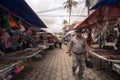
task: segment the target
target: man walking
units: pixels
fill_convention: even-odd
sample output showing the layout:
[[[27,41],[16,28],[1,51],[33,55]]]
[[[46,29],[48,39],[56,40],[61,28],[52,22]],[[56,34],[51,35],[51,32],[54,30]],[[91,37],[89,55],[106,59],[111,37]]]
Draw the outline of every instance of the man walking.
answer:
[[[88,51],[87,43],[85,39],[81,36],[82,34],[82,29],[79,28],[75,30],[76,34],[76,37],[74,38],[70,41],[69,51],[69,55],[70,57],[72,53],[73,61],[72,72],[74,76],[75,74],[75,70],[76,72],[77,67],[79,67],[79,73],[78,71],[79,80],[82,80],[84,71],[85,69],[85,56],[88,57],[89,56]]]
[[[59,44],[58,42],[59,45],[59,48],[62,49],[62,40],[59,40]]]

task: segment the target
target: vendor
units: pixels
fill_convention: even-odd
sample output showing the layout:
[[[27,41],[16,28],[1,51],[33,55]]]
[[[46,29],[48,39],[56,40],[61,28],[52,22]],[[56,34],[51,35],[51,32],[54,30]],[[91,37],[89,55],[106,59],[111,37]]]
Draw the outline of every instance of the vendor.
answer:
[[[115,46],[117,47],[117,50],[120,50],[120,31],[119,34],[117,38],[117,41]]]

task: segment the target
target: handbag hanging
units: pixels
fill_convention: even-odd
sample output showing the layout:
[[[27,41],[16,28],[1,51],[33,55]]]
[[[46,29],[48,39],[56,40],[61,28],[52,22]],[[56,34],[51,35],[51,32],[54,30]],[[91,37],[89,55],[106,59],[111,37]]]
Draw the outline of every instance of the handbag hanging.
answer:
[[[93,68],[93,64],[89,58],[86,58],[85,63],[86,63],[86,67],[89,68]]]

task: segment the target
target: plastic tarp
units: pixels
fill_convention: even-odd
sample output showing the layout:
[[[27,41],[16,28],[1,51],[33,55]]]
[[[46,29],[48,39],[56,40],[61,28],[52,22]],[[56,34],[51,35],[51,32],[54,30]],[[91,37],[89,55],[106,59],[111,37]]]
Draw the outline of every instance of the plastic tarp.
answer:
[[[92,26],[98,26],[98,24],[103,25],[105,25],[106,21],[109,21],[109,25],[113,25],[117,22],[116,21],[120,16],[120,10],[118,6],[117,5],[114,5],[110,6],[104,6],[97,9],[89,16],[80,24],[76,27],[88,28]]]
[[[90,9],[93,10],[91,9],[96,9],[102,6],[115,5],[116,5],[120,4],[120,0],[99,0],[97,4],[96,4]]]
[[[76,34],[74,30],[72,30],[68,32],[64,35],[64,38],[68,39],[69,38],[72,36],[74,36]]]
[[[29,6],[24,0],[0,0],[0,5],[1,5],[9,10],[17,15],[22,18],[26,21],[33,25],[33,26],[42,28],[46,28],[46,26],[43,22],[36,14]]]
[[[78,27],[81,28],[79,27],[84,28],[88,28],[90,25],[95,23],[99,21],[98,20],[99,10],[98,9],[96,10],[89,16],[80,24],[76,27]],[[100,18],[99,17],[99,19],[100,19]]]

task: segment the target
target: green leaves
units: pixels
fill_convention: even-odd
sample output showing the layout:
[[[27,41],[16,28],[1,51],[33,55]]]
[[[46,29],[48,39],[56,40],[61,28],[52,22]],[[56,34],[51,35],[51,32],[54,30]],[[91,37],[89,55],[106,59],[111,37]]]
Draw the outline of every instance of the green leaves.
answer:
[[[78,2],[73,0],[67,0],[67,1],[63,3],[65,9],[66,7],[68,12],[69,11],[70,16],[71,15],[72,9],[72,7],[77,7]]]

